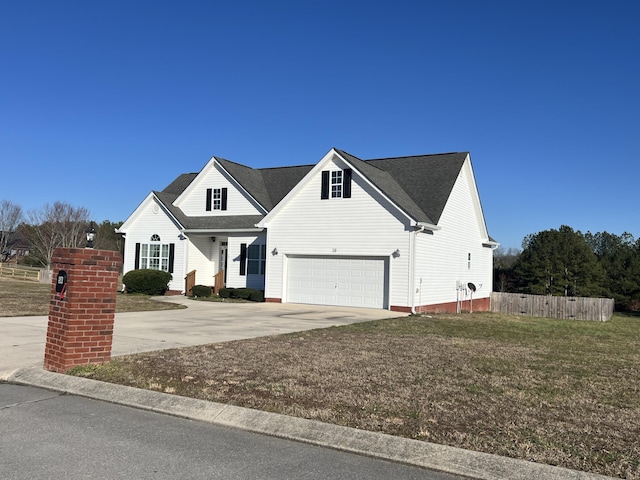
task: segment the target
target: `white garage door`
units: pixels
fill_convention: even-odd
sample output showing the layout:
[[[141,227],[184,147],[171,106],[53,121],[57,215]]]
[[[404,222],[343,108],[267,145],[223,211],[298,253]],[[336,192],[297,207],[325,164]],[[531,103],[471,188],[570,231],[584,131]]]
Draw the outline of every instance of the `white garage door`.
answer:
[[[387,259],[371,257],[322,257],[290,256],[287,262],[288,279],[287,288],[287,302],[377,308],[387,308],[386,294],[387,288]]]

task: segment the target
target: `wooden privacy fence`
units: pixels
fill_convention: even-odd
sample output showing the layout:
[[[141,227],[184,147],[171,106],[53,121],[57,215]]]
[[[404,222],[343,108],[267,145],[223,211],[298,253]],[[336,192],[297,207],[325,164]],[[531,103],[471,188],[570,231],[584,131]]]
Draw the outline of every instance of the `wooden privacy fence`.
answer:
[[[603,298],[573,297],[548,296],[493,292],[491,299],[491,311],[497,313],[564,319],[600,321],[608,321],[614,313],[614,300]]]

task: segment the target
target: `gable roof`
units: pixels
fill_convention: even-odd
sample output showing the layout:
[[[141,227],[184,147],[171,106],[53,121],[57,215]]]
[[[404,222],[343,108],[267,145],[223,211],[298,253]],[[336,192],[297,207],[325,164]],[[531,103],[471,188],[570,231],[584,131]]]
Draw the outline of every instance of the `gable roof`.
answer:
[[[217,162],[257,201],[269,212],[311,169],[312,165],[255,169],[231,161],[216,157]]]
[[[261,169],[262,175],[266,186],[269,192],[272,204],[270,210],[282,200],[312,169],[314,165],[302,165],[297,166],[270,168]]]
[[[416,222],[437,225],[445,206],[464,163],[468,156],[468,152],[460,152],[363,160],[342,150],[332,149]],[[221,158],[214,157],[215,161],[269,213],[315,166],[309,165],[256,169]],[[180,175],[161,192],[153,191],[156,197],[185,229],[230,229],[251,228],[264,217],[260,215],[226,216],[207,216],[189,217],[174,205],[175,201],[200,173],[187,173]]]
[[[188,216],[184,214],[180,208],[172,204],[177,199],[178,195],[164,191],[160,192],[154,191],[152,192],[175,219],[185,230],[234,230],[253,229],[255,226],[263,217],[262,215],[249,215],[213,216]]]
[[[186,173],[180,175],[161,192],[172,194],[177,196],[185,190],[196,177],[199,174],[195,173]]]
[[[389,158],[368,160],[367,163],[387,171],[398,182],[409,197],[415,202],[434,224],[438,223],[442,213],[463,165],[468,155],[468,151],[451,153]]]
[[[403,210],[417,221],[436,225],[437,221],[435,221],[424,211],[398,182],[388,170],[384,170],[369,161],[363,161],[343,151],[335,149],[337,152],[347,160],[355,168],[386,195]]]
[[[262,206],[268,211],[272,208],[271,200],[262,176],[260,170],[256,169],[217,157],[215,161],[219,164]]]

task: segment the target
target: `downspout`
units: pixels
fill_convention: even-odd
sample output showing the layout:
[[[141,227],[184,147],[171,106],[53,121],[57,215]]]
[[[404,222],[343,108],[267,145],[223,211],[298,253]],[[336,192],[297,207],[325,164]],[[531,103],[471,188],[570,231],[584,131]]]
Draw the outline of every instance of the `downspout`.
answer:
[[[415,273],[416,251],[416,244],[417,234],[421,232],[425,229],[425,226],[419,226],[417,230],[414,231],[410,237],[410,241],[409,276],[410,274],[409,283],[409,290],[411,297],[411,313],[416,315],[415,296]]]
[[[184,229],[180,230],[179,238],[181,242],[185,242],[183,248],[183,277],[189,272],[188,267],[188,248],[190,241],[184,233]],[[182,285],[185,286],[185,283],[183,279]],[[184,294],[186,296],[188,292],[185,291]]]

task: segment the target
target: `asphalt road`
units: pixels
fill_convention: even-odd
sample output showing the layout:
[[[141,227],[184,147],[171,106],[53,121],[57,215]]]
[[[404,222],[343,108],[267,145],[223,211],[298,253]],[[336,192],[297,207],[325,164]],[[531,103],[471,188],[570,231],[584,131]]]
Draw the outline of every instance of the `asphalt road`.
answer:
[[[136,409],[78,396],[65,394],[28,386],[0,384],[0,478],[5,480],[74,479],[227,479],[350,479],[393,479],[452,480],[458,477],[335,450]]]

